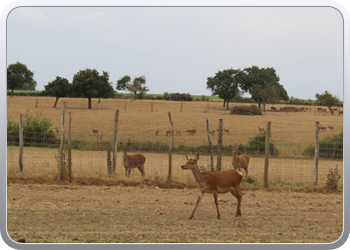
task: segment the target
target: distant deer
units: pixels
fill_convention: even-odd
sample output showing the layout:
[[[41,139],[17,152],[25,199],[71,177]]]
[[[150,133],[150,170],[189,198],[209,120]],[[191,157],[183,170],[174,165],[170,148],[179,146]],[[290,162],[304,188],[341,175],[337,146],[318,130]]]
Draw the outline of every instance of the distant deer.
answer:
[[[327,127],[331,130],[334,130],[334,126],[329,126]]]
[[[156,130],[156,131],[155,135],[158,136],[159,132],[159,130]]]
[[[188,133],[192,135],[196,134],[196,130],[195,129],[191,129],[184,132],[187,133]]]
[[[239,146],[239,145],[237,146],[232,146],[233,155],[232,166],[236,169],[240,170],[242,167],[245,171],[247,176],[248,172],[248,168],[250,157],[247,155],[246,154],[238,155],[237,150],[238,152]]]
[[[127,149],[130,144],[129,143],[125,144],[124,145],[121,141],[120,143],[123,147],[123,164],[125,168],[125,175],[129,177],[130,177],[130,173],[132,168],[138,168],[142,175],[143,177],[145,174],[144,165],[146,160],[145,156],[139,153],[131,155],[127,155]]]
[[[57,136],[59,134],[59,130],[56,126],[55,128]]]
[[[319,130],[326,130],[327,128],[327,127],[320,125],[319,126]]]
[[[199,169],[197,164],[199,157],[198,153],[194,159],[190,158],[186,155],[187,162],[180,167],[185,170],[189,169],[192,170],[193,175],[198,184],[200,193],[197,200],[195,207],[189,219],[192,219],[197,208],[202,198],[205,193],[209,193],[213,194],[216,207],[217,211],[217,219],[220,219],[220,215],[218,205],[218,194],[230,192],[237,200],[237,208],[235,216],[241,216],[241,210],[242,194],[240,188],[240,184],[242,179],[242,175],[240,172],[233,170],[209,172],[202,173]]]
[[[98,130],[93,128],[92,126],[92,130],[93,134],[97,134],[98,136]]]
[[[230,134],[229,129],[224,129],[226,128],[223,129],[224,133],[229,134]]]
[[[169,136],[171,132],[172,131],[168,130],[166,132],[166,136]]]
[[[177,130],[176,131],[176,135],[181,135],[181,131]]]
[[[259,126],[257,127],[259,130],[259,132],[264,132],[265,131],[264,128],[260,128]]]
[[[208,132],[212,135],[214,135],[216,131],[216,130],[215,131],[214,129]]]

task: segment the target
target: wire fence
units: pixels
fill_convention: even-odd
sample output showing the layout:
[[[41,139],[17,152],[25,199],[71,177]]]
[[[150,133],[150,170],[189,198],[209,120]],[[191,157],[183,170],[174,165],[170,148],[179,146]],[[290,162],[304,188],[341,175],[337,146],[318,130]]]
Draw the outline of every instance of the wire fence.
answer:
[[[314,167],[315,163],[313,155],[305,155],[305,149],[311,144],[302,141],[296,142],[276,141],[272,140],[273,148],[270,152],[269,167],[269,181],[295,184],[302,183],[311,185],[314,181]],[[26,132],[24,136],[23,164],[25,173],[32,175],[39,175],[57,172],[58,163],[59,133],[53,138],[46,133],[34,132]],[[72,144],[72,171],[74,176],[95,176],[102,177],[108,175],[107,154],[107,144],[113,141],[112,137],[92,134],[93,140],[83,140],[73,139]],[[141,153],[146,157],[145,172],[147,177],[166,179],[168,172],[168,155],[170,140],[170,136],[153,136],[153,140],[140,141],[135,134],[123,135],[124,141],[130,143],[128,154]],[[188,181],[193,182],[193,177],[191,173],[182,170],[181,167],[186,161],[185,155],[193,156],[199,152],[200,157],[199,166],[205,170],[210,170],[210,150],[208,139],[201,135],[192,135],[187,134],[176,136],[172,154],[173,178],[182,181]],[[330,169],[337,164],[343,177],[342,144],[327,144],[320,147],[321,157],[319,161],[318,178],[320,184],[325,184]],[[249,169],[249,176],[255,177],[258,182],[262,183],[264,174],[264,148],[255,147],[253,152],[247,145],[240,145],[240,154],[246,154],[250,156]],[[19,173],[18,165],[19,153],[18,136],[9,135],[7,139],[7,164],[9,173]],[[222,152],[222,170],[233,169],[233,160],[231,144],[223,143]],[[116,175],[124,178],[123,155],[122,145],[118,144],[117,151],[117,167]],[[142,175],[136,168],[131,171],[131,178],[138,178]],[[214,155],[214,168],[217,164],[217,149],[216,144],[213,149]],[[194,145],[193,140],[202,141],[199,145]],[[75,138],[84,137],[84,135],[75,134]],[[241,140],[235,136],[235,141],[243,141],[244,134]],[[211,138],[215,144],[215,137]]]

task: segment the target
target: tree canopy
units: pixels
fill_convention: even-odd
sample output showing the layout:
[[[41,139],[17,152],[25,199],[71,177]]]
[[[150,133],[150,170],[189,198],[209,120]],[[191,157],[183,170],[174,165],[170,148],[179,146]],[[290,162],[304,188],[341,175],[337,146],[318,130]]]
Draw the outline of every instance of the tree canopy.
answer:
[[[73,78],[71,92],[75,97],[83,97],[88,99],[88,108],[91,109],[91,98],[109,98],[114,96],[114,91],[112,86],[109,80],[109,73],[102,70],[102,75],[100,75],[96,69],[84,69],[86,70],[81,70],[74,75]]]
[[[223,107],[224,105],[224,108],[226,103],[226,108],[229,109],[229,101],[235,97],[241,95],[241,92],[239,88],[238,80],[237,75],[240,71],[241,70],[229,69],[224,69],[226,70],[219,71],[216,73],[214,77],[208,77],[207,80],[207,89],[211,89],[213,95],[217,95],[224,100],[224,102]]]
[[[316,93],[315,97],[316,97],[319,102],[320,105],[324,105],[328,107],[332,115],[334,115],[334,112],[332,108],[331,110],[331,107],[337,105],[339,102],[339,98],[335,96],[334,96],[330,93],[327,92],[329,91],[325,91],[325,93],[321,94]]]
[[[21,89],[25,83],[32,83],[34,74],[33,72],[29,70],[25,64],[18,62],[14,63],[16,64],[10,64],[7,69],[7,89],[11,89],[11,96],[12,98],[14,89]]]
[[[241,71],[237,77],[239,78],[239,84],[241,88],[244,92],[248,92],[251,96],[253,100],[257,102],[260,108],[261,104],[265,105],[268,102],[272,102],[276,100],[288,100],[289,98],[287,93],[282,84],[278,84],[280,79],[276,72],[274,68],[260,68],[257,66],[253,66],[251,67],[245,68]]]
[[[69,95],[71,86],[69,82],[66,78],[62,78],[58,76],[56,76],[56,79],[50,82],[46,85],[44,86],[45,88],[44,93],[42,94],[56,97],[55,103],[53,107],[54,108],[56,107],[58,100],[61,97],[66,97]]]
[[[126,90],[133,94],[135,99],[136,99],[137,95],[138,95],[142,98],[146,91],[150,91],[149,90],[145,84],[146,82],[146,78],[145,76],[135,77],[131,82],[131,80],[130,76],[126,75],[125,76],[121,78],[117,81],[116,88],[118,90]]]

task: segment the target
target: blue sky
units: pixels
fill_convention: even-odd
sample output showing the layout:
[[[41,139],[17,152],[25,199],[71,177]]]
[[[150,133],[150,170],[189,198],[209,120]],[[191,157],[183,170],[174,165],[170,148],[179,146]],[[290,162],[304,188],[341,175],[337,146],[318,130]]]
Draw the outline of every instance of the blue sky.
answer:
[[[38,84],[37,89],[41,90],[58,75],[71,81],[75,73],[86,68],[96,69],[100,72],[105,71],[110,72],[110,80],[115,88],[116,81],[125,75],[135,77],[143,75],[147,77],[146,85],[150,89],[149,93],[161,94],[165,92],[177,92],[201,95],[210,95],[211,91],[206,88],[207,77],[214,76],[217,71],[230,68],[241,69],[255,65],[259,67],[274,67],[289,96],[305,99],[315,99],[315,94],[327,91],[343,100],[343,20],[340,12],[330,7],[20,7],[11,11],[7,20],[7,66],[18,61],[26,64],[30,70],[34,71],[34,78]]]

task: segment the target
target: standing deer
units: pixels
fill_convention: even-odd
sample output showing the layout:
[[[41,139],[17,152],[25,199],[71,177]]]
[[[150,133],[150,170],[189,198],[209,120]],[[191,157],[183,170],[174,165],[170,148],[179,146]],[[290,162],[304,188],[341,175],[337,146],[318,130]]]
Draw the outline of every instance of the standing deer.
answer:
[[[265,131],[264,128],[260,128],[259,126],[257,127],[259,130],[259,132],[264,132]]]
[[[156,131],[155,135],[158,136],[159,132],[159,130],[156,130]]]
[[[237,153],[239,146],[239,144],[237,147],[233,146],[231,147],[233,152],[233,157],[232,164],[234,168],[240,170],[242,167],[245,171],[247,176],[248,172],[248,167],[250,158],[249,156],[245,154],[239,155]]]
[[[242,179],[242,175],[240,172],[233,170],[222,171],[216,172],[208,172],[202,173],[199,169],[197,163],[199,157],[198,153],[194,159],[190,158],[185,154],[187,161],[181,168],[185,170],[189,169],[192,170],[193,175],[199,186],[200,193],[197,200],[195,207],[189,219],[192,219],[197,208],[202,198],[205,193],[209,193],[213,194],[216,207],[217,211],[217,219],[220,219],[220,215],[218,207],[218,194],[230,192],[237,200],[237,208],[235,216],[241,216],[241,210],[240,210],[242,199],[242,194],[240,188],[240,184]]]
[[[229,134],[230,134],[229,131],[229,129],[224,129],[226,128],[223,129],[224,133]]]
[[[169,130],[166,131],[166,136],[170,136],[171,131]]]
[[[98,136],[98,130],[93,128],[92,126],[92,130],[93,134],[97,134]]]
[[[123,144],[121,141],[120,143],[123,147],[123,164],[125,168],[125,175],[129,177],[130,177],[130,173],[132,168],[138,168],[142,175],[143,177],[145,174],[144,165],[146,160],[145,156],[139,153],[131,155],[127,155],[127,147],[131,144]]]
[[[56,132],[57,136],[59,134],[59,130],[58,127],[55,127]]]

